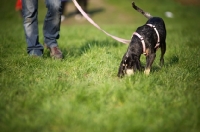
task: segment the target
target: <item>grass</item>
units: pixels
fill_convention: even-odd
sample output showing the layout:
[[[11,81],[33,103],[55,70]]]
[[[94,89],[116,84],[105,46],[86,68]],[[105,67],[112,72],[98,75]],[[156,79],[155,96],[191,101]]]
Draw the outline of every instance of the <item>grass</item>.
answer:
[[[165,66],[162,68],[158,67],[160,51],[157,53],[157,57],[153,65],[152,72],[148,77],[141,73],[121,79],[117,78],[117,73],[119,64],[127,46],[113,40],[86,22],[80,24],[76,21],[71,25],[62,22],[59,43],[59,45],[63,52],[65,57],[62,61],[54,60],[49,57],[49,53],[46,49],[43,58],[37,58],[29,57],[26,53],[26,44],[22,24],[22,20],[14,10],[14,1],[1,1],[1,6],[0,11],[2,13],[0,24],[1,25],[0,32],[0,129],[2,132],[23,131],[40,131],[44,132],[55,131],[85,131],[89,132],[114,131],[118,132],[125,131],[170,132],[180,131],[181,132],[198,132],[200,129],[200,67],[199,24],[200,20],[199,15],[199,7],[182,5],[178,4],[173,1],[165,0],[161,2],[155,0],[146,5],[146,0],[136,1],[140,7],[147,10],[153,14],[161,16],[165,20],[167,29],[167,51],[165,57]],[[111,7],[119,12],[124,12],[129,19],[123,25],[119,18],[113,23],[109,23],[109,8],[93,17],[98,22],[98,16],[100,16],[103,28],[110,33],[123,38],[129,39],[133,31],[140,25],[147,20],[138,13],[133,11],[127,5],[132,1],[118,3],[113,0],[104,0],[105,7]],[[42,21],[45,14],[44,4],[40,2],[39,30],[42,31]],[[172,11],[175,17],[171,19],[164,16],[164,11]],[[103,23],[102,15],[105,15],[104,19],[107,23]],[[40,42],[44,41],[40,32]],[[142,63],[145,64],[145,59],[142,55]]]

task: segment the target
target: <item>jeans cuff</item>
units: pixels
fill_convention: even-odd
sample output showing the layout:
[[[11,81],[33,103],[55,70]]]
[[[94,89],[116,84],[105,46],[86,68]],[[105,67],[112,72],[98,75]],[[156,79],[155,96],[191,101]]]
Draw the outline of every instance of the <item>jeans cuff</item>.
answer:
[[[51,48],[59,46],[57,45],[59,44],[55,44],[47,45],[46,43],[44,44],[46,48]]]
[[[31,50],[28,54],[31,56],[42,56],[43,55],[43,51],[39,50]]]

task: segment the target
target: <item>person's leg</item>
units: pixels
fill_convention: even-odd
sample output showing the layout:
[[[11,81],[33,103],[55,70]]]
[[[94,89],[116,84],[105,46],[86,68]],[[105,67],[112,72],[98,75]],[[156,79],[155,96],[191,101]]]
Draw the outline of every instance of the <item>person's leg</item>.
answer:
[[[39,43],[38,28],[38,22],[37,18],[38,12],[38,0],[22,0],[22,12],[24,20],[23,21],[24,29],[26,37],[27,46],[27,50],[28,54],[33,55],[41,56],[43,53],[43,46]]]
[[[60,26],[61,18],[62,11],[61,0],[46,0],[46,6],[48,10],[44,21],[43,33],[44,35],[44,42],[48,49],[50,49],[50,55],[54,58],[59,59],[63,58],[62,53],[58,47],[57,39],[59,39]]]
[[[47,47],[54,47],[58,46],[57,41],[57,39],[59,39],[60,26],[62,10],[61,5],[61,0],[46,0],[46,6],[48,10],[46,16],[45,20],[44,21],[43,34],[44,32],[44,43],[45,43]]]

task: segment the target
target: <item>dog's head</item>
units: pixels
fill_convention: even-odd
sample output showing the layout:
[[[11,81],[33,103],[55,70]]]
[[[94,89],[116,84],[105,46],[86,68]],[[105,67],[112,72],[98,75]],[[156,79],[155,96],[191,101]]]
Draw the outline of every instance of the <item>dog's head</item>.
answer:
[[[137,55],[132,55],[130,56],[124,56],[120,65],[118,73],[118,77],[123,77],[125,75],[133,75],[137,70],[141,70],[140,61],[139,62],[139,57],[135,56]]]

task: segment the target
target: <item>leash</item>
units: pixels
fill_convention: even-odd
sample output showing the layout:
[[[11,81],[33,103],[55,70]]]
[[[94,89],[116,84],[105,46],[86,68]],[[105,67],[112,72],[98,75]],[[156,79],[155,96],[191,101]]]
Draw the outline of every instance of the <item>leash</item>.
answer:
[[[143,47],[143,54],[146,55],[146,51],[144,50],[146,50],[146,46],[145,45],[144,39],[141,35],[136,32],[134,32],[132,36],[133,37],[135,35],[140,39]]]
[[[155,47],[155,48],[159,47],[160,43],[160,37],[158,32],[155,26],[151,24],[145,24],[153,28],[157,35],[158,39],[157,38],[157,43]]]
[[[108,33],[104,30],[99,27],[101,26],[99,26],[86,14],[77,2],[76,0],[72,0],[77,9],[81,12],[81,13],[88,21],[89,22],[98,29],[105,33],[107,35],[120,42],[126,44],[128,44],[132,41],[124,39],[123,39],[112,35]]]
[[[133,37],[135,35],[140,39],[143,47],[143,54],[146,55],[147,55],[146,50],[145,52],[146,48],[145,44],[144,39],[141,35],[136,32],[134,32],[132,36]],[[153,30],[156,32],[157,36],[158,37],[156,46],[153,48],[157,48],[156,49],[160,46],[160,39],[159,34],[155,26],[151,24],[145,24],[147,25],[155,29]]]

